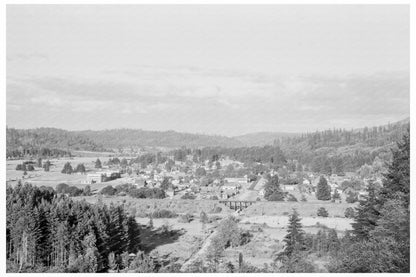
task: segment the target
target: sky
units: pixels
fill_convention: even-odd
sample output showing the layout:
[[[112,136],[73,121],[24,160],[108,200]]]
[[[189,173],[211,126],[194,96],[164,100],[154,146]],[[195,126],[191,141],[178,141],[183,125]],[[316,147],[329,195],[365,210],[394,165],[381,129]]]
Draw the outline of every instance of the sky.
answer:
[[[333,128],[355,128],[382,125],[409,117],[410,109],[409,82],[409,10],[407,5],[210,5],[153,5],[8,5],[6,24],[6,106],[6,119],[8,127],[23,128],[54,127],[72,130],[127,128],[150,130],[172,130],[185,132],[233,136],[254,132],[308,132]]]

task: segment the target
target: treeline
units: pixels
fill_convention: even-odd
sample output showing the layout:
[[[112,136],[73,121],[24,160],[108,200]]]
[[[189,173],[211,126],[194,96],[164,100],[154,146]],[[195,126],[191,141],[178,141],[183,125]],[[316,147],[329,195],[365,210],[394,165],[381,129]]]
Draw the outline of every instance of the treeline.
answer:
[[[84,201],[76,202],[61,194],[57,195],[53,189],[44,187],[39,188],[28,184],[18,184],[15,188],[7,186],[7,202],[6,206],[7,212],[6,234],[7,272],[105,272],[115,264],[123,269],[122,258],[131,253],[136,253],[140,246],[139,234],[140,234],[139,226],[132,217],[127,215],[122,206],[91,205]]]
[[[306,134],[296,137],[286,137],[275,141],[274,145],[279,146],[289,160],[296,160],[310,170],[315,172],[319,172],[325,174],[342,174],[345,172],[355,171],[365,164],[370,165],[377,159],[388,162],[391,158],[390,148],[395,142],[400,140],[407,131],[409,127],[408,121],[383,126],[349,131],[337,129]]]
[[[409,125],[408,119],[404,121],[377,127],[366,127],[362,129],[356,130],[335,129],[312,133],[303,134],[299,136],[293,136],[283,137],[275,141],[275,144],[280,145],[296,145],[306,143],[312,151],[324,147],[341,147],[350,145],[361,144],[368,146],[377,147],[387,145],[399,141],[406,132]]]
[[[103,188],[100,192],[100,193],[104,195],[111,196],[116,195],[122,193],[126,194],[134,198],[145,198],[158,199],[162,199],[166,197],[165,191],[161,188],[152,188],[144,187],[138,188],[134,185],[128,184],[124,184],[122,185],[118,185],[114,187],[110,185]]]
[[[69,155],[70,150],[102,151],[105,150],[103,146],[95,143],[93,140],[83,135],[64,130],[53,128],[40,128],[23,130],[23,129],[6,128],[6,137],[7,157],[20,157],[28,155],[31,156],[43,156],[41,157],[64,156]]]
[[[286,157],[282,150],[277,146],[273,146],[267,145],[269,146],[257,147],[259,146],[247,147],[228,148],[224,147],[212,147],[196,148],[192,149],[184,147],[180,149],[176,149],[170,152],[170,155],[173,155],[174,159],[178,161],[185,161],[188,155],[192,155],[192,159],[196,162],[203,162],[207,160],[211,162],[216,162],[222,157],[228,157],[234,160],[244,163],[252,163],[256,162],[265,164],[282,165],[286,163]]]
[[[71,156],[71,152],[59,149],[52,149],[43,147],[39,149],[40,148],[34,148],[31,146],[27,147],[19,146],[20,147],[14,149],[8,147],[6,150],[6,157],[10,159],[20,159],[28,156],[31,157],[53,158],[65,157],[69,157]]]
[[[199,134],[194,134],[171,131],[149,131],[133,129],[111,129],[113,130],[91,131],[92,130],[84,131],[78,131],[73,133],[80,135],[85,136],[98,143],[108,148],[121,148],[150,146],[163,147],[175,147],[175,148],[184,146],[191,147],[218,146],[219,145],[229,147],[241,145],[241,142],[235,139],[223,136],[214,136]]]

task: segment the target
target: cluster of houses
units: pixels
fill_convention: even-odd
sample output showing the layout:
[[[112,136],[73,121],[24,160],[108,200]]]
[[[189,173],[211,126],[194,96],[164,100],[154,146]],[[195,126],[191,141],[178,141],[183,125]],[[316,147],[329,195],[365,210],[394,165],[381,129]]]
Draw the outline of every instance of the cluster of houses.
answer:
[[[165,192],[169,198],[179,198],[185,195],[193,197],[195,199],[220,199],[222,200],[232,198],[248,189],[257,191],[259,199],[264,197],[264,189],[267,179],[263,178],[257,178],[255,182],[250,182],[247,176],[235,178],[219,178],[210,179],[209,183],[204,182],[204,176],[197,176],[196,171],[201,168],[205,168],[206,172],[211,172],[217,168],[217,164],[207,161],[199,163],[191,161],[193,157],[189,156],[187,161],[183,162],[177,161],[170,165],[167,171],[166,164],[149,165],[145,168],[134,168],[134,174],[131,174],[123,180],[138,187],[159,188],[163,186],[166,179],[168,180],[168,189],[165,187]],[[284,182],[280,185],[283,190],[290,193],[297,190],[311,193],[316,192],[317,187],[321,175],[317,174],[304,172],[300,176],[295,173],[285,177],[290,181]],[[87,183],[100,183],[116,179],[121,178],[124,171],[107,167],[104,170],[87,174]],[[341,185],[344,181],[353,179],[356,175],[354,173],[341,176],[334,174],[326,177],[328,184],[331,188],[331,194],[337,192],[342,195]],[[237,167],[244,165],[232,160],[222,160],[220,165],[223,169],[230,164]],[[270,175],[278,174],[278,172],[271,170]],[[366,194],[363,192],[359,192],[360,197]]]

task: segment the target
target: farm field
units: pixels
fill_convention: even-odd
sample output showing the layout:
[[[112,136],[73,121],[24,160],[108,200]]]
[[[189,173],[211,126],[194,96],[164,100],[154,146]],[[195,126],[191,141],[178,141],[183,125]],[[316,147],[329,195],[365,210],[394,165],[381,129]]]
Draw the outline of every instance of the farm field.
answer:
[[[79,164],[83,163],[87,172],[95,172],[95,162],[98,157],[102,162],[108,160],[108,157],[104,156],[97,156],[93,157],[76,157],[70,158],[50,159],[51,165],[49,172],[45,172],[43,169],[35,167],[35,171],[27,171],[27,175],[23,176],[23,172],[15,170],[17,165],[27,160],[7,160],[6,165],[6,179],[9,184],[13,185],[17,184],[17,180],[23,177],[23,182],[28,182],[34,185],[41,186],[50,186],[54,188],[60,183],[64,183],[81,188],[85,187],[86,175],[84,174],[65,174],[61,173],[65,163],[69,161],[74,169]],[[116,185],[125,182],[127,177],[103,183],[90,184],[92,191],[99,190],[108,185]]]

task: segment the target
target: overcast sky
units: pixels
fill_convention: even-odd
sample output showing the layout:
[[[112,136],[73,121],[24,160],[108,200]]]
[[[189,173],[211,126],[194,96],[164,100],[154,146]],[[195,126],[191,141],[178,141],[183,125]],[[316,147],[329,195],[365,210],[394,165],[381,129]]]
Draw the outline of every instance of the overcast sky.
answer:
[[[27,128],[48,126],[73,130],[122,128],[139,128],[147,130],[171,130],[213,134],[236,135],[260,131],[306,132],[331,128],[351,128],[380,125],[409,117],[409,11],[407,6],[322,6],[282,6],[178,6],[52,6],[8,5],[7,10],[7,121],[8,127]]]

